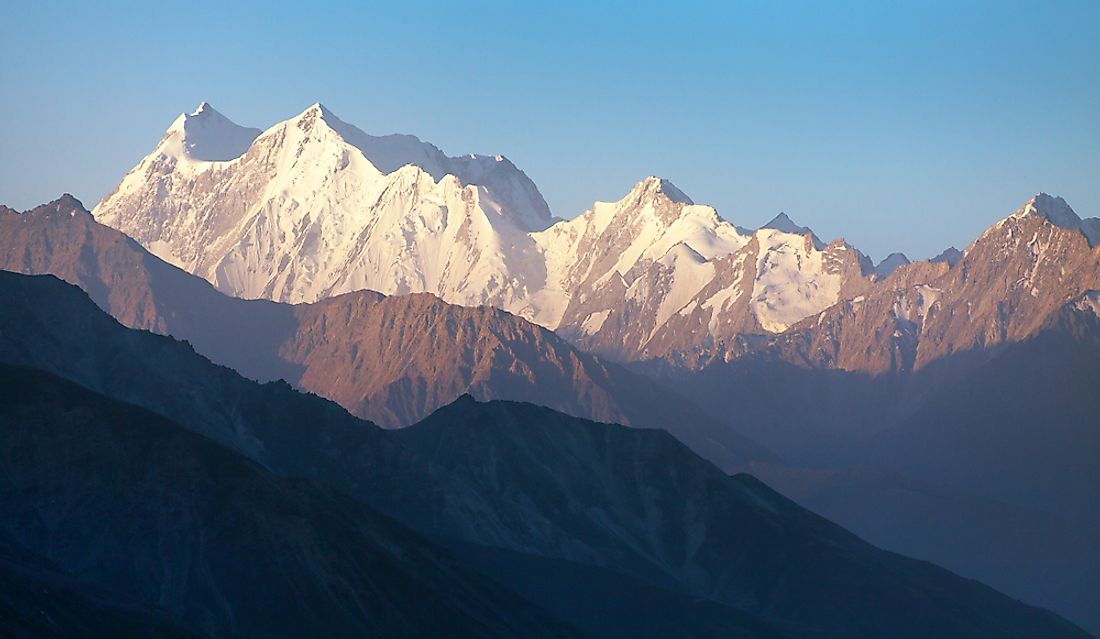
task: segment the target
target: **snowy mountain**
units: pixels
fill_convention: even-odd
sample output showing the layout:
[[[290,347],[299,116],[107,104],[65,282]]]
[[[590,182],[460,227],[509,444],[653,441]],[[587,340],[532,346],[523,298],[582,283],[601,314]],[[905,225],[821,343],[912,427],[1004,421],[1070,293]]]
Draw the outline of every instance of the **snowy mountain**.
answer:
[[[528,231],[550,225],[549,211],[531,180],[502,157],[448,158],[434,147],[409,136],[372,137],[345,123],[319,104],[257,135],[244,152],[230,159],[202,160],[215,129],[239,141],[241,129],[206,105],[191,116],[181,116],[158,145],[95,209],[97,219],[130,235],[160,257],[206,279],[235,296],[294,302],[313,301],[338,293],[366,288],[386,293],[435,292],[459,304],[513,307],[526,296],[525,283],[533,278]],[[196,142],[191,140],[193,129],[204,132]]]
[[[870,261],[841,240],[825,245],[808,229],[797,226],[784,214],[756,231],[747,231],[721,219],[713,208],[694,204],[666,181],[650,177],[635,186],[627,196],[616,203],[600,203],[573,220],[556,224],[539,235],[540,245],[557,248],[550,255],[548,272],[558,273],[564,290],[573,290],[557,330],[585,348],[621,359],[646,359],[707,349],[745,333],[781,332],[794,323],[836,303],[843,294],[854,294],[869,283]],[[579,256],[570,264],[568,256]]]
[[[730,358],[753,349],[752,337],[778,334],[874,287],[890,298],[906,277],[960,261],[962,255],[949,251],[935,261],[910,265],[902,254],[892,254],[877,266],[843,240],[826,243],[783,213],[753,232],[722,219],[714,208],[696,203],[668,180],[648,176],[615,202],[600,202],[571,220],[555,220],[531,179],[502,156],[447,156],[436,147],[409,135],[372,136],[341,120],[319,104],[262,132],[235,125],[204,102],[193,114],[180,115],[155,149],[93,210],[97,220],[127,233],[158,256],[205,279],[229,295],[296,303],[313,301],[364,288],[387,294],[429,292],[459,306],[494,305],[555,331],[588,350],[621,360]],[[987,233],[1036,217],[1085,237],[1090,247],[1100,241],[1100,219],[1081,219],[1062,199],[1040,194]],[[904,335],[934,296],[928,291],[898,302]]]
[[[698,205],[668,181],[647,177],[618,202],[600,202],[574,220],[556,222],[531,179],[502,156],[446,156],[437,148],[408,135],[372,136],[342,121],[319,104],[262,132],[237,126],[204,102],[196,112],[179,116],[160,143],[93,211],[98,221],[127,233],[160,257],[206,279],[230,295],[298,303],[365,288],[388,294],[429,292],[460,305],[494,305],[586,341],[630,342],[624,351],[639,354],[658,336],[688,330],[676,316],[693,317],[714,338],[735,331],[777,331],[836,302],[841,291],[867,273],[846,267],[847,244],[827,245],[783,215],[753,233],[723,221],[712,207]],[[644,331],[622,335],[627,305],[646,313]],[[735,321],[725,309],[743,307]],[[668,338],[669,347],[683,348],[682,340]]]
[[[1039,193],[1031,199],[1015,213],[1010,218],[1017,219],[1033,216],[1044,218],[1056,226],[1066,229],[1078,231],[1085,236],[1090,247],[1100,244],[1100,218],[1091,218],[1083,219],[1079,217],[1063,198],[1049,195],[1045,193]]]

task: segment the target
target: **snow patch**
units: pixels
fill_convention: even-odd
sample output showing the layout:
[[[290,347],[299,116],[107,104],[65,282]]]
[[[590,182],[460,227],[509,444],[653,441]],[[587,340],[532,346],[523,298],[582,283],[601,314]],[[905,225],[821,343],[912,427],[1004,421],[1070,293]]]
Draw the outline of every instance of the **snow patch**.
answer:
[[[611,310],[605,310],[590,314],[581,324],[581,332],[586,335],[590,336],[596,334],[602,327],[611,313]]]
[[[843,279],[839,272],[826,268],[825,253],[812,244],[808,246],[805,237],[772,229],[762,229],[755,234],[761,246],[757,259],[757,275],[752,292],[751,307],[760,325],[769,332],[782,332],[795,323],[836,303],[838,299]]]
[[[1100,290],[1092,290],[1085,293],[1077,302],[1075,306],[1078,310],[1087,312],[1090,311],[1099,318],[1100,316]]]

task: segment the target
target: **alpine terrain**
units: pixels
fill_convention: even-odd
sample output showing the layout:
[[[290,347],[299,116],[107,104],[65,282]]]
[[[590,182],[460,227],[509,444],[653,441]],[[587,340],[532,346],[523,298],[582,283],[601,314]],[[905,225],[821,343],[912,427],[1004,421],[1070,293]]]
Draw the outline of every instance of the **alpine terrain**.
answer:
[[[263,130],[238,125],[204,102],[173,121],[158,143],[90,212],[71,194],[22,212],[0,205],[0,486],[0,635],[22,637],[79,636],[266,637],[331,636],[890,638],[960,637],[1087,638],[1100,627],[1100,218],[1083,218],[1061,197],[1028,189],[968,245],[922,260],[893,252],[876,261],[843,239],[822,238],[780,211],[719,210],[696,202],[666,178],[648,176],[582,211],[552,211],[532,179],[503,155],[450,155],[412,135],[371,135],[318,104]]]

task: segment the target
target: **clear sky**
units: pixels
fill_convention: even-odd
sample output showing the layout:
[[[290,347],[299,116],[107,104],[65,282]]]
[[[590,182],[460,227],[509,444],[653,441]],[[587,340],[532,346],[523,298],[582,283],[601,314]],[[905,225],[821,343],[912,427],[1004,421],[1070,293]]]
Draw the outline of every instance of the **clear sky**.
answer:
[[[372,133],[411,132],[451,153],[504,153],[536,181],[557,216],[572,217],[597,200],[616,200],[645,175],[660,175],[739,225],[758,226],[782,210],[826,239],[843,236],[877,260],[893,249],[926,258],[949,244],[962,245],[1039,190],[1062,195],[1083,216],[1100,215],[1100,1],[893,2],[539,3],[272,3],[233,4],[189,2],[0,2],[0,201],[23,209],[70,191],[91,207],[152,147],[175,116],[205,100],[239,124],[265,128],[320,101],[342,118]]]

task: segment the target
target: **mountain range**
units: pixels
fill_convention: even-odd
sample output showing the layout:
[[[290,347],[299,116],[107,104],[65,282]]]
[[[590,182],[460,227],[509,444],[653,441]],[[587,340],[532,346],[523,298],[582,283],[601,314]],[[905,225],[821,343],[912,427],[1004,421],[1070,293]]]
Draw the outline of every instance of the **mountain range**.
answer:
[[[624,338],[631,353],[642,354],[701,322],[715,339],[747,330],[778,331],[839,301],[842,292],[857,291],[874,270],[870,261],[842,241],[826,245],[783,215],[753,233],[722,220],[713,208],[696,204],[668,181],[653,177],[641,181],[616,203],[600,203],[572,220],[554,220],[533,182],[501,156],[448,158],[431,145],[410,136],[371,136],[344,122],[319,104],[263,132],[240,128],[204,103],[193,113],[180,115],[150,155],[143,159],[93,211],[98,221],[124,232],[167,261],[200,276],[231,296],[298,303],[365,288],[387,294],[430,292],[453,304],[497,306],[569,336]],[[205,152],[209,137],[245,140],[244,130],[254,139],[231,147],[237,154]],[[638,305],[644,332],[626,337],[627,305]],[[692,313],[692,324],[676,319]]]
[[[738,357],[746,335],[772,336],[871,291],[892,291],[908,277],[912,287],[930,287],[918,300],[913,290],[890,312],[903,322],[922,323],[924,307],[935,303],[937,268],[952,271],[954,283],[977,264],[989,267],[998,261],[980,253],[957,271],[953,268],[971,252],[948,251],[932,261],[910,264],[903,254],[892,254],[877,265],[842,239],[827,244],[783,214],[753,232],[725,221],[712,207],[698,204],[665,179],[646,177],[617,202],[600,203],[570,220],[555,219],[527,175],[501,156],[450,157],[412,136],[371,136],[342,121],[319,104],[265,131],[242,129],[204,103],[193,113],[180,115],[154,149],[92,210],[97,220],[128,235],[165,260],[203,278],[230,296],[299,303],[364,289],[391,295],[426,291],[457,305],[499,307],[556,331],[584,349],[624,361]],[[1036,217],[1093,247],[1100,239],[1100,218],[1080,219],[1062,199],[1040,194],[985,234],[998,237]],[[1090,286],[1094,252],[1070,252],[1083,266],[1073,280],[1033,288],[1042,300],[1015,304],[1048,310],[1052,299]],[[998,299],[1004,288],[990,290],[971,277],[965,294]],[[1039,270],[1061,262],[1056,247],[1033,256]],[[1000,330],[953,315],[956,325],[942,330]],[[217,153],[204,150],[213,138],[235,140]],[[930,353],[926,360],[969,346],[950,343]],[[1038,326],[1034,318],[1007,337],[1015,340]],[[1015,293],[1030,293],[1023,272]],[[876,362],[864,367],[879,371],[886,365]]]
[[[864,542],[933,562],[1099,631],[1100,434],[1100,218],[1081,219],[1064,200],[1041,192],[965,246],[919,262],[895,252],[876,264],[844,240],[825,242],[781,213],[757,230],[736,226],[660,177],[645,177],[616,202],[599,202],[570,220],[554,217],[532,180],[504,156],[450,156],[411,135],[370,136],[318,104],[264,131],[238,126],[205,103],[175,120],[156,147],[90,213],[71,195],[22,213],[0,206],[0,270],[0,290],[0,372],[9,381],[0,414],[9,459],[7,527],[0,530],[0,582],[38,584],[64,594],[46,604],[32,585],[0,602],[25,636],[76,633],[80,624],[43,625],[35,610],[47,604],[59,620],[95,619],[125,635],[149,630],[183,636],[301,634],[309,617],[331,620],[328,634],[425,635],[443,626],[461,635],[838,637],[933,636],[1088,636],[1074,625],[932,566],[891,554]],[[243,593],[265,571],[284,571],[295,590],[265,589],[266,605],[299,611],[265,619]],[[115,566],[125,547],[145,554],[165,546],[157,572],[127,575]],[[225,562],[218,555],[259,523],[272,529],[244,556]],[[227,472],[260,498],[253,506],[198,477]],[[87,491],[109,480],[128,467],[134,491]],[[399,592],[383,614],[372,593],[391,579]],[[35,468],[51,458],[69,471],[47,481]],[[213,520],[222,547],[201,543]],[[151,497],[195,506],[182,514]],[[144,457],[166,472],[141,476]],[[153,533],[138,540],[121,523]]]

